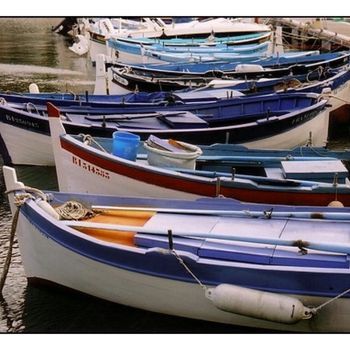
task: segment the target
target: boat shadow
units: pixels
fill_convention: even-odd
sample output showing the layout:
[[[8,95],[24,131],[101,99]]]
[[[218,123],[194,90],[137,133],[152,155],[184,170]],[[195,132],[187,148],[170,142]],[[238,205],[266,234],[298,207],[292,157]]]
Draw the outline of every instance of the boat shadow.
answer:
[[[35,280],[27,285],[22,321],[23,333],[64,333],[121,334],[160,334],[175,333],[188,334],[192,333],[199,334],[232,334],[277,333],[270,331],[263,331],[259,329],[220,324],[160,314],[141,310],[109,302],[51,283]]]

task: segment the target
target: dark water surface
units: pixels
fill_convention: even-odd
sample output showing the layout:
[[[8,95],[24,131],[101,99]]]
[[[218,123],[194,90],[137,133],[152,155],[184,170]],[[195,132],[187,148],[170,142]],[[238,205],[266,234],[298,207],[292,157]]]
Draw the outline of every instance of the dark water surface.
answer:
[[[26,280],[16,240],[11,266],[4,289],[4,302],[0,302],[0,333],[254,333],[256,330],[172,317],[146,312],[99,300],[89,296],[73,293],[54,288],[28,286]],[[78,57],[67,48],[72,44],[69,40],[51,32],[51,27],[58,23],[60,19],[30,18],[22,18],[14,19],[0,18],[0,92],[9,90],[19,92],[28,91],[28,85],[33,82],[37,83],[41,91],[66,91],[81,92],[93,90],[94,71],[87,57]],[[55,169],[48,167],[23,167],[16,167],[19,179],[27,185],[43,189],[55,190],[57,186]],[[5,193],[2,171],[0,169],[0,273],[2,269],[7,250],[11,223],[11,217]]]

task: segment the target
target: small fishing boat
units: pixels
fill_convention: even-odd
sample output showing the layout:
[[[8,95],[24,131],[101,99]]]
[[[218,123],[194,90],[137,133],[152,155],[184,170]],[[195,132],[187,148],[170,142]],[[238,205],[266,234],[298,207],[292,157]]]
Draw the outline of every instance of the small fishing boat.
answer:
[[[90,94],[87,92],[83,94],[48,92],[40,92],[36,84],[32,83],[29,87],[30,93],[14,93],[12,92],[0,93],[0,103],[12,103],[31,104],[31,109],[38,105],[46,105],[47,102],[53,102],[57,107],[68,106],[87,106],[96,108],[101,107],[117,107],[122,104],[173,103],[190,103],[211,102],[251,94],[265,94],[277,92],[305,92],[322,93],[330,89],[330,94],[336,98],[332,102],[332,110],[339,107],[342,98],[345,102],[349,91],[348,82],[350,78],[350,68],[348,66],[340,68],[324,70],[320,72],[317,70],[308,74],[282,77],[283,78],[248,80],[225,80],[213,79],[205,86],[201,88],[172,91],[144,92],[129,92],[125,94]],[[102,78],[102,85],[105,85],[105,78]],[[99,85],[98,80],[95,85]]]
[[[240,92],[247,95],[255,93],[262,94],[284,91],[292,91],[322,93],[325,88],[330,88],[339,94],[341,90],[347,90],[340,97],[346,100],[348,92],[348,84],[350,73],[349,66],[345,66],[337,69],[322,70],[322,72],[317,69],[306,74],[289,75],[276,78],[236,79],[220,79],[206,77],[198,78],[193,81],[187,78],[181,79],[166,78],[166,79],[161,78],[157,81],[161,84],[160,86],[154,85],[152,79],[142,77],[141,79],[132,72],[122,72],[133,78],[129,81],[125,80],[121,80],[119,75],[112,73],[116,70],[112,69],[110,77],[106,82],[106,77],[96,75],[95,91],[99,93],[109,91],[112,95],[117,94],[124,94],[139,91],[139,86],[146,91],[151,92],[157,92],[161,88],[161,92],[170,92],[178,96],[190,96],[189,92],[202,92],[206,93],[210,92],[213,97],[216,91],[218,97],[223,96],[228,97],[232,93]],[[342,89],[337,88],[344,86]],[[226,90],[223,95],[223,90]]]
[[[113,87],[110,88],[114,92],[122,93],[126,91],[171,91],[189,88],[200,88],[205,86],[214,79],[220,79],[225,81],[233,79],[249,80],[266,79],[272,79],[302,75],[307,76],[314,72],[321,72],[330,68],[336,68],[345,67],[349,62],[349,54],[346,54],[327,60],[320,61],[307,64],[294,64],[286,66],[283,65],[273,68],[251,63],[236,64],[234,70],[211,70],[204,72],[188,72],[167,70],[165,65],[165,69],[161,70],[150,68],[143,69],[140,65],[135,69],[127,66],[111,67],[111,72],[107,75],[107,79],[117,86],[119,90]]]
[[[257,34],[271,34],[271,28],[265,24],[249,23],[241,19],[213,18],[201,20],[195,19],[189,22],[183,23],[174,23],[168,24],[161,18],[143,18],[139,23],[138,27],[128,28],[122,20],[116,28],[110,19],[106,18],[101,19],[89,28],[90,40],[90,56],[93,63],[96,59],[97,55],[106,52],[106,41],[112,37],[137,38],[143,37],[154,38],[182,38],[211,39],[213,36],[218,37],[227,37]]]
[[[17,220],[16,232],[25,273],[29,283],[45,282],[113,302],[153,312],[221,323],[265,329],[300,332],[349,332],[350,301],[349,296],[349,222],[349,208],[273,206],[241,203],[230,199],[222,198],[187,200],[122,197],[54,192],[44,193],[39,190],[26,187],[18,181],[14,169],[4,166],[3,171],[12,213]]]
[[[221,71],[221,75],[234,71],[242,64],[241,60],[234,60],[230,62],[219,60],[211,62],[196,62],[189,63],[185,62],[179,63],[155,64],[125,64],[120,62],[106,63],[106,68],[112,67],[119,68],[127,68],[144,75],[168,77],[181,75],[186,76],[196,75],[221,77],[218,75]],[[252,68],[260,66],[265,69],[270,68],[270,69],[285,68],[296,65],[311,65],[321,62],[326,63],[330,63],[334,68],[346,65],[349,61],[349,52],[343,52],[323,53],[321,54],[317,51],[299,51],[295,52],[288,52],[269,57],[265,57],[245,62],[245,64],[253,65]],[[100,56],[105,59],[103,60],[108,61],[104,54]]]
[[[161,138],[173,138],[178,140],[196,144],[231,143],[242,143],[249,147],[270,148],[289,148],[310,142],[310,133],[313,146],[324,146],[327,140],[329,115],[326,99],[320,98],[319,94],[305,93],[285,93],[249,97],[242,97],[208,102],[184,104],[180,101],[173,103],[142,104],[124,103],[118,108],[96,108],[80,106],[60,107],[60,113],[68,133],[73,134],[85,133],[93,136],[110,137],[116,131],[131,131],[145,140],[152,134]],[[30,105],[26,104],[20,108],[0,104],[1,155],[6,163],[21,164],[54,165],[46,107]]]
[[[279,160],[246,155],[241,157],[229,156],[222,156],[223,152],[217,151],[213,148],[202,157],[202,150],[197,146],[172,140],[165,140],[152,136],[143,144],[144,150],[138,155],[139,136],[123,132],[116,132],[113,139],[96,140],[86,135],[66,135],[57,111],[50,107],[50,129],[59,187],[61,191],[73,191],[104,194],[150,196],[161,198],[190,198],[222,196],[248,202],[301,205],[327,205],[334,201],[340,201],[343,205],[350,206],[350,188],[347,169],[339,159],[321,157],[302,157],[298,158],[288,157]]]
[[[210,35],[206,38],[168,38],[156,37],[158,38],[150,37],[125,37],[119,36],[117,40],[123,42],[137,44],[141,44],[147,47],[155,44],[159,44],[166,47],[176,47],[199,46],[205,46],[212,47],[221,44],[233,46],[238,45],[252,44],[264,42],[270,39],[272,33],[268,31],[267,32],[255,33],[239,35],[217,37],[214,33]],[[108,39],[113,41],[113,39]]]
[[[218,44],[214,46],[208,46],[204,45],[200,46],[196,45],[192,46],[167,46],[160,44],[154,44],[145,46],[141,43],[129,42],[113,38],[108,40],[108,45],[112,52],[111,56],[116,57],[118,61],[128,63],[163,63],[173,61],[185,62],[195,60],[200,61],[213,60],[217,60],[224,57],[228,60],[234,60],[232,59],[242,60],[246,55],[248,59],[252,57],[256,59],[266,54],[269,46],[269,42],[265,42],[257,44],[250,44],[230,46],[225,44]]]

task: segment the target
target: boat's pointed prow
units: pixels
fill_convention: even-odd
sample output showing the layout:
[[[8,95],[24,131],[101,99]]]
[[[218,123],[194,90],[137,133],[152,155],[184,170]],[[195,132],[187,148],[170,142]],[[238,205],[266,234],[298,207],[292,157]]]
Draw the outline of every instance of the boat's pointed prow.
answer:
[[[62,120],[59,109],[48,101],[47,105],[47,109],[48,115],[52,149],[53,149],[54,161],[60,190],[67,189],[66,185],[66,181],[62,175],[62,173],[67,165],[62,164],[60,156],[61,146],[60,139],[61,135],[65,135],[66,133]]]
[[[56,118],[60,118],[60,111],[56,106],[49,102],[47,102],[47,112],[49,117]]]
[[[16,211],[16,207],[14,203],[14,198],[13,191],[23,189],[25,187],[23,183],[18,181],[16,171],[14,168],[7,166],[3,166],[3,173],[5,182],[6,192],[8,193],[8,197],[12,215],[14,215],[15,211]]]
[[[18,181],[16,171],[14,168],[7,166],[3,166],[3,173],[5,181],[6,191],[11,191],[11,190],[24,188],[24,184],[23,183]]]

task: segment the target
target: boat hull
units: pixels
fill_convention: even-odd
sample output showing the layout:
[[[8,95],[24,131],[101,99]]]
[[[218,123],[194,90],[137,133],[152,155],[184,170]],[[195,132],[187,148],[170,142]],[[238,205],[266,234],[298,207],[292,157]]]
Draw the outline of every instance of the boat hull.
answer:
[[[327,141],[329,109],[320,110],[316,109],[286,120],[273,120],[259,123],[254,126],[248,123],[244,128],[239,126],[196,129],[159,130],[129,130],[133,132],[139,134],[142,140],[145,140],[152,134],[162,138],[173,138],[187,142],[198,144],[229,143],[240,143],[250,147],[271,148],[290,148],[300,145],[306,145],[310,140],[310,132],[312,144],[317,147],[325,145]],[[53,165],[53,156],[48,122],[45,118],[14,113],[11,117],[5,113],[0,116],[1,150],[6,164],[41,165]],[[85,133],[94,136],[111,137],[116,128],[95,128],[82,124],[65,123],[66,133],[73,134]],[[19,143],[18,135],[22,136]]]
[[[48,281],[109,301],[145,310],[169,315],[235,325],[265,329],[300,332],[349,332],[349,323],[350,303],[348,298],[341,298],[331,303],[310,320],[303,320],[295,324],[290,325],[267,321],[222,311],[218,309],[206,298],[202,289],[195,281],[186,281],[168,278],[147,271],[149,265],[146,260],[152,259],[161,262],[167,254],[165,249],[162,253],[147,251],[140,257],[140,266],[144,263],[145,273],[110,265],[87,254],[80,254],[75,251],[62,245],[56,235],[61,228],[50,227],[50,234],[45,227],[45,218],[43,222],[43,227],[37,227],[25,215],[21,214],[17,231],[21,254],[27,278],[31,279]],[[279,269],[268,267],[255,270],[250,268],[244,269],[237,263],[237,267],[232,269],[232,275],[248,280],[257,280],[271,268],[270,275],[272,279],[277,278],[274,273]],[[321,305],[329,298],[308,295],[289,295],[297,297],[305,305]],[[174,257],[168,254],[165,264],[164,269],[172,268],[177,273],[183,276],[188,274]],[[123,252],[123,256],[130,261],[138,254],[131,249]],[[191,258],[179,252],[188,265],[192,267]],[[92,244],[97,246],[105,243],[96,241]],[[115,246],[117,252],[122,250]]]
[[[207,178],[195,172],[187,174],[151,166],[145,161],[139,161],[135,162],[123,159],[84,145],[78,140],[70,136],[62,136],[58,139],[58,132],[53,131],[53,143],[59,187],[61,191],[75,191],[86,193],[112,194],[122,196],[132,195],[137,196],[146,196],[160,198],[172,198],[191,199],[201,197],[213,197],[221,195],[228,198],[233,198],[246,202],[298,205],[327,205],[336,199],[346,206],[350,206],[350,191],[348,187],[335,187],[331,185],[321,184],[311,186],[306,184],[297,186],[293,184],[274,182],[272,181],[260,184],[254,181],[242,181],[226,177],[218,178]],[[80,181],[84,177],[84,182]]]
[[[55,166],[50,136],[46,134],[25,129],[4,123],[0,123],[0,143],[1,153],[5,164],[29,165],[48,166]]]

